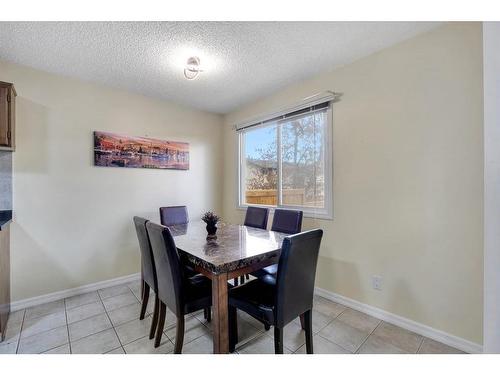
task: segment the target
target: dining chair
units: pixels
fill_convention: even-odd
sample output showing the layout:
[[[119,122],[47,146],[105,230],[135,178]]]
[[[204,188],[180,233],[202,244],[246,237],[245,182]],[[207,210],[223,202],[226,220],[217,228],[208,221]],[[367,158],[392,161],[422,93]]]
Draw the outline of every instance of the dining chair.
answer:
[[[189,218],[187,208],[187,206],[168,206],[159,208],[160,216],[160,221],[162,225],[166,226],[181,225],[189,223]],[[198,274],[190,265],[185,265],[188,276],[193,276]],[[210,321],[210,310],[204,312],[204,318]]]
[[[273,231],[289,234],[295,234],[300,232],[302,227],[303,211],[295,210],[275,209],[271,229]],[[268,275],[275,278],[277,271],[277,264],[272,265],[251,273],[252,276],[259,278],[263,278],[268,281]]]
[[[244,221],[244,225],[247,226],[262,229],[267,229],[268,215],[269,210],[267,208],[255,207],[248,207],[246,211],[245,219]]]
[[[159,207],[160,215],[160,221],[162,225],[167,226],[186,224],[189,222],[188,212],[186,206],[169,206],[165,207]]]
[[[245,219],[244,221],[244,225],[247,226],[262,229],[267,229],[268,217],[269,210],[267,208],[255,207],[248,207],[246,211]],[[245,282],[245,277],[248,281],[250,275],[240,275],[240,282],[243,283]],[[238,284],[238,278],[234,278],[234,285],[237,286]]]
[[[155,299],[153,315],[149,338],[150,340],[154,337],[158,320],[158,315],[159,303],[157,289],[157,278],[155,266],[154,257],[146,227],[146,224],[149,220],[136,216],[133,219],[134,222],[140,250],[141,254],[141,296],[142,303],[140,313],[140,320],[144,319],[149,299],[150,292],[151,288],[155,294]]]
[[[212,303],[211,290],[211,281],[203,275],[197,275],[190,277],[186,276],[185,269],[182,265],[174,240],[168,227],[156,224],[152,222],[147,222],[146,226],[155,260],[159,306],[159,316],[157,326],[157,331],[154,346],[159,347],[164,327],[167,306],[177,317],[175,346],[174,353],[178,354],[182,352],[183,341],[184,337],[185,315],[200,310],[204,310],[210,307]]]
[[[303,215],[303,211],[295,210],[275,209],[271,229],[273,231],[290,234],[295,234],[301,231]]]
[[[323,233],[322,229],[317,229],[288,236],[283,241],[275,286],[256,279],[234,288],[229,291],[229,349],[233,353],[238,340],[237,319],[237,309],[240,309],[263,323],[274,326],[274,338],[275,354],[283,354],[283,331],[286,325],[298,317],[303,316],[305,325],[306,349],[307,354],[313,354],[312,325],[312,313],[314,286],[319,249]]]

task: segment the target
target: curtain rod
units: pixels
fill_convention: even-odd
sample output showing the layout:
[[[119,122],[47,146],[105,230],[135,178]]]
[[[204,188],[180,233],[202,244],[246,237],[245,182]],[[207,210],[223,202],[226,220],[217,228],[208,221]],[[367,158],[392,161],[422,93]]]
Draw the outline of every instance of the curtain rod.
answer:
[[[242,122],[233,126],[233,130],[238,130],[252,126],[260,123],[283,114],[292,112],[315,105],[329,101],[328,102],[334,103],[339,101],[343,94],[343,93],[336,92],[329,90],[317,93],[310,96],[306,97],[290,106],[283,107],[278,110],[263,115],[257,116],[251,119]]]

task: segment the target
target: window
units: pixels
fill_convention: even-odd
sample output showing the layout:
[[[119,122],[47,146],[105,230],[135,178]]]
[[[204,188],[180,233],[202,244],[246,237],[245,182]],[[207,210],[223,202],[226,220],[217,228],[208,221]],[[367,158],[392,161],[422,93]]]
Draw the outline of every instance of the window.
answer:
[[[245,207],[251,205],[302,209],[306,216],[332,218],[332,199],[331,126],[332,120],[330,103],[326,102],[275,117],[238,130],[239,146],[239,207]]]

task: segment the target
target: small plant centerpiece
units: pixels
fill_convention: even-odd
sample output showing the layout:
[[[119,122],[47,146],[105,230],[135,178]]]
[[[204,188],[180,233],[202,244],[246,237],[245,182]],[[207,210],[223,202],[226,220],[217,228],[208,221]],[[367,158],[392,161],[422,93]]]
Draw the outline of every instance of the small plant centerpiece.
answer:
[[[206,229],[208,234],[207,238],[214,238],[216,237],[217,225],[215,225],[219,222],[220,218],[214,213],[210,211],[208,211],[202,216],[202,220],[207,224]]]

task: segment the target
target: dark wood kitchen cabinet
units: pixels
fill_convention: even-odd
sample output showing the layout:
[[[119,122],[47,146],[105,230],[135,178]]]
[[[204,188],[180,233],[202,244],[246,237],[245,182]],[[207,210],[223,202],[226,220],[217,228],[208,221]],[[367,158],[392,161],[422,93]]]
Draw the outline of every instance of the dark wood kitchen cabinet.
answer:
[[[15,99],[17,95],[13,84],[0,81],[0,150],[9,151],[15,151]]]

